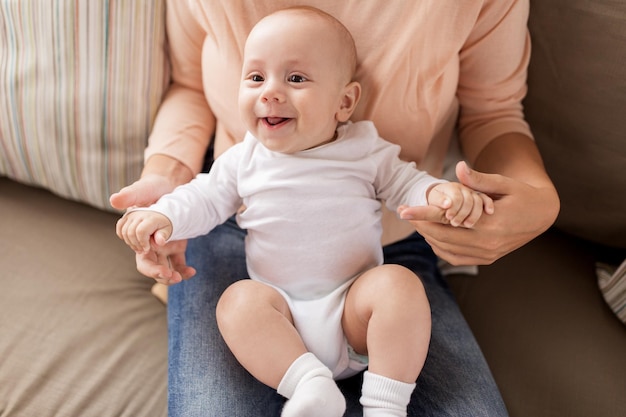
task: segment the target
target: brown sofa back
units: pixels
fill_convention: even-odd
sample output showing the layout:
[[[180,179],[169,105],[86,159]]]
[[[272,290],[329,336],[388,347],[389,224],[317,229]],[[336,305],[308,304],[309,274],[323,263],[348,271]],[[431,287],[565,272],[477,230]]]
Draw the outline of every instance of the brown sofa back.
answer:
[[[531,2],[529,26],[533,43],[529,77],[529,92],[525,103],[526,113],[547,168],[560,194],[562,205],[557,226],[567,232],[607,245],[626,248],[626,105],[626,2],[607,0],[536,0]]]

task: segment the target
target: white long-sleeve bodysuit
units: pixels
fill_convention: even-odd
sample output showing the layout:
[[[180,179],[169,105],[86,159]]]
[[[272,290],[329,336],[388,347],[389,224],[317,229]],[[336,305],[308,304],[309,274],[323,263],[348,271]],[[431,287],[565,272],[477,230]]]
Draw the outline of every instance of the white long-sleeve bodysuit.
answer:
[[[393,211],[402,203],[413,206],[426,204],[426,190],[435,183],[444,182],[416,169],[414,164],[399,160],[400,147],[380,139],[372,122],[365,121],[339,126],[336,141],[294,154],[282,154],[268,150],[248,132],[243,142],[230,148],[216,160],[210,172],[175,190],[150,208],[167,216],[173,224],[172,240],[185,239],[204,234],[225,221],[243,205],[245,209],[237,215],[238,224],[247,231],[245,248],[250,278],[271,285],[283,295],[289,304],[295,325],[309,350],[331,369],[336,378],[346,377],[366,367],[351,360],[341,326],[345,295],[351,283],[363,272],[383,262],[381,239],[381,200]]]

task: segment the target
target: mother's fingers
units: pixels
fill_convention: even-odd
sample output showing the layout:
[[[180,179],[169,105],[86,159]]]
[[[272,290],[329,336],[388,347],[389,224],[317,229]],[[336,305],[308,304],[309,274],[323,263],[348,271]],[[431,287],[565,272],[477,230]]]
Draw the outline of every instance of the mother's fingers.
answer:
[[[453,265],[484,265],[491,264],[502,255],[498,250],[491,248],[487,248],[479,244],[479,233],[474,229],[463,228],[423,221],[410,221],[416,230],[422,235],[432,248],[436,255]]]
[[[409,222],[419,221],[434,222],[448,225],[449,221],[446,217],[446,211],[438,207],[430,205],[426,206],[409,206],[403,205],[397,208],[397,212],[402,220],[411,221]]]
[[[185,256],[186,240],[169,242],[164,247],[160,247],[157,251],[153,249],[145,253],[136,255],[137,270],[144,275],[154,279],[158,282],[162,283],[166,285],[171,285],[192,277],[196,273],[195,269],[186,265]]]
[[[496,198],[496,197],[509,194],[515,181],[499,174],[490,174],[477,171],[472,169],[463,161],[456,164],[456,174],[460,183],[476,191],[481,192]]]

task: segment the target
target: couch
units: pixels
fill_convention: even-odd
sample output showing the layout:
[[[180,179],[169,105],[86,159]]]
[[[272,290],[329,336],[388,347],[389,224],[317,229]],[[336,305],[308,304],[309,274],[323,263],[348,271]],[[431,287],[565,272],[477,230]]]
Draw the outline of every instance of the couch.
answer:
[[[164,0],[138,0],[133,2],[81,1],[21,2],[17,0],[0,0],[0,284],[0,416],[160,417],[166,415],[167,335],[166,306],[151,293],[152,282],[136,272],[133,255],[113,233],[118,214],[108,206],[107,196],[139,176],[144,144],[169,77],[164,26]],[[596,264],[619,265],[626,257],[626,129],[626,5],[613,0],[531,0],[530,27],[533,45],[525,110],[548,170],[559,191],[563,207],[555,225],[543,235],[491,265],[478,267],[478,275],[452,273],[448,281],[487,359],[512,417],[626,417],[626,327],[606,302],[597,282]]]

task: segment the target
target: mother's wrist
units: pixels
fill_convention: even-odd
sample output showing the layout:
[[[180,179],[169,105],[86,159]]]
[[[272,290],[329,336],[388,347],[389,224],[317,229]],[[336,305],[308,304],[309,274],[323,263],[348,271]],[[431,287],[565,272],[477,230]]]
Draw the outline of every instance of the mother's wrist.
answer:
[[[154,154],[145,163],[142,173],[142,178],[155,175],[165,177],[175,186],[187,183],[193,179],[194,175],[191,169],[186,165],[174,158],[163,154]]]

